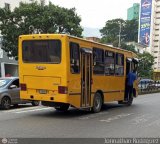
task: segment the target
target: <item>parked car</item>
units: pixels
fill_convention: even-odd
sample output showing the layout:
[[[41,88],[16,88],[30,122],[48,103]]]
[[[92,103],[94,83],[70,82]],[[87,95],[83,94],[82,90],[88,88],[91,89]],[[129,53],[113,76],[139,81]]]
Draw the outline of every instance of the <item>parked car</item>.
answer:
[[[160,80],[156,80],[158,81],[155,81],[155,86],[158,88],[160,88]]]
[[[151,79],[142,79],[139,81],[138,88],[142,90],[149,89],[154,89],[156,86],[153,80]]]
[[[38,106],[39,105],[39,101],[31,101],[21,100],[20,97],[20,93],[19,78],[17,77],[6,77],[4,78],[0,78],[0,105],[2,109],[9,109],[11,105],[13,105],[17,106],[19,104],[23,104],[30,103],[34,106]]]

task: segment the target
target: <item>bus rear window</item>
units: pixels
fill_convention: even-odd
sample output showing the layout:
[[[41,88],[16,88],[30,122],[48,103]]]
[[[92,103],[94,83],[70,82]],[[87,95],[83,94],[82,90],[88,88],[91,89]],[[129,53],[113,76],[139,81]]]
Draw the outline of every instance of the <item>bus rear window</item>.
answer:
[[[59,40],[25,40],[27,41],[23,41],[22,46],[22,56],[23,62],[30,63],[60,63],[61,61],[61,41]]]

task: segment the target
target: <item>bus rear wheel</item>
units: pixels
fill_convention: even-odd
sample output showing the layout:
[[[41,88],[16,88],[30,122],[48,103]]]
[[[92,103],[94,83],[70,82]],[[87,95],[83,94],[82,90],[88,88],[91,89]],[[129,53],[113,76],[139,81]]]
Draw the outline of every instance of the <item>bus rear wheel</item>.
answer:
[[[67,111],[68,110],[70,105],[68,104],[60,104],[59,106],[55,107],[54,108],[58,111]]]
[[[31,105],[32,103],[32,106],[39,106],[40,102],[38,101],[32,101]]]
[[[100,93],[96,93],[94,97],[92,110],[95,114],[96,113],[100,112],[102,105],[102,97]]]

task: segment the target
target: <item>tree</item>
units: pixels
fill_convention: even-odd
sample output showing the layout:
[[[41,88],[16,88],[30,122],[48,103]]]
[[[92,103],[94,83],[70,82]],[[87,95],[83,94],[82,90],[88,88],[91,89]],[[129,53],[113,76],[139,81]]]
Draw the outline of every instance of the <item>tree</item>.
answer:
[[[125,50],[132,51],[132,52],[137,53],[135,49],[135,46],[131,45],[127,45],[126,43],[122,42],[121,44],[121,48]],[[116,47],[118,47],[118,40],[117,40],[113,42],[113,46]]]
[[[127,45],[124,43],[122,43],[121,46],[121,48],[126,50],[131,51],[135,53],[137,53],[135,49],[135,46],[131,45]]]
[[[137,42],[138,40],[138,20],[134,19],[132,20],[126,20],[125,26],[124,29],[124,35],[125,33],[124,37],[124,41],[126,42],[133,41]]]
[[[114,19],[112,20],[108,20],[105,25],[100,31],[102,35],[102,39],[101,42],[106,43],[112,43],[117,40],[118,40],[118,37],[120,29],[120,24],[121,26],[121,33],[123,36],[125,21],[122,19]]]
[[[153,67],[152,69],[154,62],[154,58],[150,53],[144,52],[146,53],[140,54],[138,55],[140,60],[138,68],[138,72],[140,77],[145,78],[152,78],[153,74]]]
[[[100,31],[102,35],[102,37],[101,42],[104,43],[114,43],[119,40],[118,37],[119,39],[120,25],[121,27],[121,42],[136,41],[137,43],[138,37],[138,22],[137,20],[133,20],[129,21],[129,20],[124,21],[123,19],[114,19],[112,20],[108,20],[105,25]]]
[[[126,45],[125,43],[124,47],[125,45],[124,49],[122,46],[123,49],[134,52],[135,53],[137,53],[135,49],[135,46],[133,45]]]
[[[0,8],[0,29],[2,36],[3,34],[2,49],[3,49],[7,52],[8,56],[18,57],[17,56],[17,55],[18,36],[24,34],[35,33],[66,33],[71,35],[78,36],[80,37],[82,33],[82,28],[80,25],[81,19],[77,14],[75,8],[68,9],[57,6],[56,6],[50,2],[49,5],[43,5],[42,3],[40,4],[35,1],[31,2],[33,3],[25,3],[21,2],[19,7],[16,8],[12,11],[8,10],[4,8]]]
[[[133,41],[137,42],[138,38],[138,22],[137,20],[133,20],[129,21],[127,20],[125,21],[121,19],[115,19],[107,21],[105,25],[100,31],[102,35],[101,43],[112,43],[114,47],[118,47],[119,41],[118,37],[120,29],[120,23],[121,25],[121,44],[120,48],[131,51],[135,53],[137,53],[140,60],[138,70],[139,76],[143,78],[152,78],[153,70],[154,58],[151,54],[146,52],[142,54],[138,54],[135,49],[136,48],[132,45],[127,45],[126,42]]]

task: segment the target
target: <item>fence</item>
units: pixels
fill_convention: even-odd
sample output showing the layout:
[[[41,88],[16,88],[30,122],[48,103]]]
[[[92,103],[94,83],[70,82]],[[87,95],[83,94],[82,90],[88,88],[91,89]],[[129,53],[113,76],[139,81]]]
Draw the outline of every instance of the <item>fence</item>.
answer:
[[[153,93],[160,92],[160,81],[140,81],[138,85],[139,93],[140,94]]]

